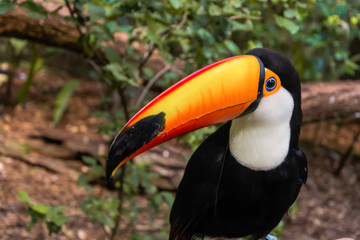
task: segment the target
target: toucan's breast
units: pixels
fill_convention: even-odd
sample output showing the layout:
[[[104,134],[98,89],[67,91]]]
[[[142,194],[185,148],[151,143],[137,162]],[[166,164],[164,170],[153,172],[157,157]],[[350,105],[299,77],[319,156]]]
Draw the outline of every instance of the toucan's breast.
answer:
[[[255,111],[243,117],[232,120],[229,137],[229,146],[232,156],[241,164],[253,170],[268,170],[273,169],[282,163],[288,153],[291,133],[290,126],[290,120],[292,116],[294,107],[293,97],[285,88],[281,87],[278,92],[263,98]]]

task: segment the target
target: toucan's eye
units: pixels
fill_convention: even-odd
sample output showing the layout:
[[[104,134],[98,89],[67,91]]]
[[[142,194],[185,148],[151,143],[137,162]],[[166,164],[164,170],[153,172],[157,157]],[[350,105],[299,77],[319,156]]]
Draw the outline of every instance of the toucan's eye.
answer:
[[[277,85],[277,82],[275,78],[272,77],[270,78],[267,80],[266,79],[265,86],[266,90],[269,92],[275,89]]]

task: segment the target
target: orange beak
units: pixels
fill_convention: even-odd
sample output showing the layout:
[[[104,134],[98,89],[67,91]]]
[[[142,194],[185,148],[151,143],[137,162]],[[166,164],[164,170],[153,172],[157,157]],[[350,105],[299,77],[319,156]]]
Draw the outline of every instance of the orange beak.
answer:
[[[278,78],[272,71],[265,69],[261,60],[254,56],[250,55],[243,55],[230,58],[217,62],[203,68],[183,79],[165,91],[154,99],[135,115],[123,128],[115,138],[110,150],[107,162],[107,178],[113,175],[120,166],[130,159],[155,146],[178,136],[200,128],[221,122],[230,120],[255,110],[263,96],[263,91],[264,79],[273,75]]]

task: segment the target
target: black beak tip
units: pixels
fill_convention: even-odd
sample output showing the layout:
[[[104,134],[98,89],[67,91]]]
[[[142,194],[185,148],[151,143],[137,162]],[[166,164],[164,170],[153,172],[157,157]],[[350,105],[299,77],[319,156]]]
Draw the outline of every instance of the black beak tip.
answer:
[[[140,120],[131,127],[128,128],[118,135],[112,145],[109,151],[108,158],[106,165],[106,178],[109,180],[111,177],[113,172],[122,161],[142,147],[149,142],[154,138],[164,129],[165,125],[165,113],[162,112],[156,115],[152,115]]]
[[[110,161],[108,160],[106,164],[106,171],[105,169],[106,180],[109,181],[112,175],[112,171],[113,171],[112,167],[110,167],[108,163]]]
[[[109,181],[112,175],[112,169],[108,166],[110,165],[106,164],[106,180]]]
[[[107,181],[109,181],[112,176],[112,174],[115,168],[118,166],[119,162],[119,157],[116,150],[116,146],[115,148],[113,144],[110,149],[108,154],[108,158],[106,162],[106,168],[105,172]]]

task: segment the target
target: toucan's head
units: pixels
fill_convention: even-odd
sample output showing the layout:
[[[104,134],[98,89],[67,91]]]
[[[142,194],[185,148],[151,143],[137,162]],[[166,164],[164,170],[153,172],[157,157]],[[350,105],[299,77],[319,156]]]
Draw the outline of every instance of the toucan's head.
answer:
[[[278,93],[284,90],[291,94],[294,104],[293,112],[290,123],[292,134],[290,144],[297,145],[297,142],[301,120],[300,99],[300,82],[296,71],[292,65],[286,58],[275,52],[267,49],[252,49],[245,55],[228,58],[205,67],[183,79],[162,93],[143,108],[126,124],[113,141],[108,157],[106,174],[108,178],[125,162],[143,152],[159,144],[178,136],[203,127],[221,122],[243,117],[255,111],[263,99],[270,99]]]

